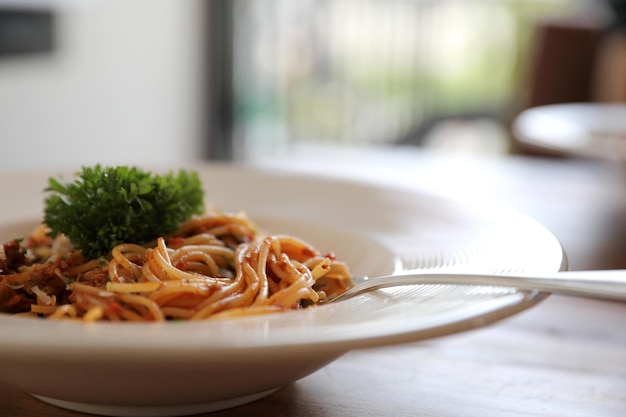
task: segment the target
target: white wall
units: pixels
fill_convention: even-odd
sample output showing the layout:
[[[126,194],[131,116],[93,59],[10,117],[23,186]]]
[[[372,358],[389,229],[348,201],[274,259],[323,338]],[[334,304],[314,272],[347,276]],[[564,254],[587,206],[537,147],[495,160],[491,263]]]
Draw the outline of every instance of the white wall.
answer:
[[[0,170],[62,167],[97,163],[112,164],[145,164],[178,163],[199,158],[202,115],[201,98],[202,58],[200,54],[201,0],[98,0],[86,2],[84,6],[61,8],[58,12],[57,48],[52,55],[14,58],[0,60]]]

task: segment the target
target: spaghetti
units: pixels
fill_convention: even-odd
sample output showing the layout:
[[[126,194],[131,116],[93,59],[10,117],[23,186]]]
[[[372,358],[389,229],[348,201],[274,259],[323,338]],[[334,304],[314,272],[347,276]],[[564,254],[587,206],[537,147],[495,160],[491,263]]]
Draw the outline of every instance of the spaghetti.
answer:
[[[63,234],[51,239],[44,224],[23,241],[10,241],[0,248],[0,311],[56,319],[72,319],[88,321],[160,321],[173,319],[194,320],[238,317],[284,311],[312,305],[327,296],[342,292],[353,285],[348,268],[332,254],[323,255],[313,246],[299,238],[287,235],[260,235],[245,213],[230,213],[213,211],[183,223],[176,232],[145,245],[124,243],[114,247],[109,256],[87,261]]]

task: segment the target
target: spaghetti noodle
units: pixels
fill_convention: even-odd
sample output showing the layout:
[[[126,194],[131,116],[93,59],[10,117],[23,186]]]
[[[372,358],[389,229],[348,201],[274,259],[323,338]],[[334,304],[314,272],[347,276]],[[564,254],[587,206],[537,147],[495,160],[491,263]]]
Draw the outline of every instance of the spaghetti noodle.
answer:
[[[284,311],[313,305],[322,298],[344,291],[353,284],[347,266],[330,254],[323,255],[313,246],[299,238],[287,235],[260,235],[249,218],[243,213],[229,213],[213,211],[183,223],[176,232],[145,245],[123,243],[113,248],[109,256],[87,261],[62,234],[51,240],[44,225],[23,241],[11,241],[0,248],[0,311],[58,319],[72,319],[88,321],[158,321],[174,319],[191,320],[228,318]]]

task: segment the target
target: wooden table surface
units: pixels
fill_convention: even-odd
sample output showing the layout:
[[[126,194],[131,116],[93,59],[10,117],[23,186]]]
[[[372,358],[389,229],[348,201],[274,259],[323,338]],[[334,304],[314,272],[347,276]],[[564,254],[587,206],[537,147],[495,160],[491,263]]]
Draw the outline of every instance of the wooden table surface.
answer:
[[[213,417],[239,416],[360,417],[436,416],[440,417],[609,416],[626,416],[626,304],[555,296],[550,296],[540,304],[522,313],[484,328],[419,343],[350,352],[321,370],[261,400],[233,409],[212,413]],[[461,157],[427,153],[414,149],[373,150],[369,149],[321,150],[300,149],[288,151],[271,161],[250,160],[246,163],[262,166],[280,166],[284,169],[366,179],[402,187],[427,188],[471,199],[489,199],[506,204],[526,213],[546,226],[560,239],[569,258],[569,270],[626,268],[626,176],[624,167],[607,163],[568,159],[535,159],[520,157]],[[0,383],[0,417],[76,417],[84,414],[63,410],[40,402],[26,393]]]

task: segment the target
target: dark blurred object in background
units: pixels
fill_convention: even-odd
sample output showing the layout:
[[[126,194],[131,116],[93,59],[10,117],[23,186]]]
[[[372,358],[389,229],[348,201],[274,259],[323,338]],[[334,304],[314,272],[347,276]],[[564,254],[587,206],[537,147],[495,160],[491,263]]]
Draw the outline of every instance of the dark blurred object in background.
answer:
[[[536,26],[534,48],[530,67],[528,97],[524,107],[533,107],[552,104],[574,102],[591,102],[595,57],[598,47],[603,38],[606,25],[601,22],[590,21],[586,19],[574,19],[570,20],[547,20],[540,23]]]
[[[55,21],[53,12],[48,10],[0,8],[0,58],[11,57],[17,55],[40,53],[50,53],[54,48],[54,27]]]
[[[626,27],[626,0],[607,0],[610,7],[615,13],[615,19],[613,24],[615,27],[622,28]]]
[[[626,0],[607,0],[590,4],[589,8],[578,14],[564,19],[545,19],[536,25],[527,87],[528,95],[522,107],[527,108],[545,105],[578,102],[626,101],[626,93],[624,88],[626,68],[624,63],[626,59]]]
[[[626,102],[626,0],[607,0],[610,7],[613,13],[601,44],[598,49],[595,59],[593,91],[592,101],[605,102]]]

